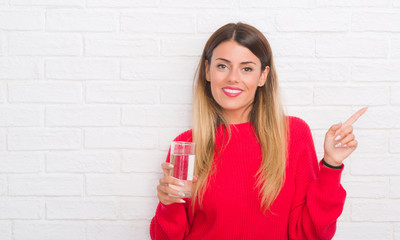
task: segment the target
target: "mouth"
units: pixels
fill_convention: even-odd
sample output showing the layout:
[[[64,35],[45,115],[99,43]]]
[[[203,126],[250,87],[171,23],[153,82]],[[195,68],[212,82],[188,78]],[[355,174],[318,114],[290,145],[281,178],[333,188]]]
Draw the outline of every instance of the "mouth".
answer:
[[[240,95],[243,91],[244,90],[238,89],[226,88],[222,88],[223,91],[225,95],[229,96],[230,97],[236,97]]]

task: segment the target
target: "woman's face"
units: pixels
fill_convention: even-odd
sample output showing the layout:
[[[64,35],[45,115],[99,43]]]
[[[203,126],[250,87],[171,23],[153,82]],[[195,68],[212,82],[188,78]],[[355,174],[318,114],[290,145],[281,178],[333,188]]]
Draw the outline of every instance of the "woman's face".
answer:
[[[248,122],[248,118],[257,88],[264,85],[269,71],[269,66],[266,67],[264,71],[261,71],[261,60],[256,56],[247,48],[232,40],[221,43],[214,49],[211,62],[205,61],[206,73],[206,80],[210,82],[212,95],[216,101],[223,109],[225,117],[230,124],[234,124]]]

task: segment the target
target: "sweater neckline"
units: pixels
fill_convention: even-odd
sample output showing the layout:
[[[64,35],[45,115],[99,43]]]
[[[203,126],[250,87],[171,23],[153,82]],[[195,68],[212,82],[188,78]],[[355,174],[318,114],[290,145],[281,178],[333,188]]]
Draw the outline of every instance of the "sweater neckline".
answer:
[[[235,124],[229,124],[230,129],[233,130],[241,131],[246,130],[250,130],[252,125],[253,124],[249,121],[247,122]],[[225,128],[223,124],[221,124],[217,127],[220,129],[224,129]]]

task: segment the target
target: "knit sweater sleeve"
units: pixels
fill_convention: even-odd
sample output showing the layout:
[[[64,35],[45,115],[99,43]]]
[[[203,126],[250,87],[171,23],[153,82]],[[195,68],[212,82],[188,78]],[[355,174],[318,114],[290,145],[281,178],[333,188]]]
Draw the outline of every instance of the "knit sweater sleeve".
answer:
[[[184,203],[174,203],[169,205],[165,205],[160,202],[157,207],[155,215],[152,220],[150,226],[150,233],[151,239],[156,240],[162,240],[166,239],[173,240],[182,240],[189,231],[188,212],[187,214],[188,204],[189,200]],[[191,141],[191,130],[183,133],[174,139],[174,141]],[[170,162],[170,149],[167,155],[166,162]]]
[[[295,195],[291,209],[288,228],[289,239],[306,239],[310,240],[317,239],[332,239],[335,233],[337,219],[342,212],[345,200],[346,193],[340,182],[341,176],[343,169],[332,169],[322,165],[322,161],[318,162],[311,133],[309,126],[302,119],[298,127],[296,126],[298,133],[293,136],[298,153],[296,161]]]

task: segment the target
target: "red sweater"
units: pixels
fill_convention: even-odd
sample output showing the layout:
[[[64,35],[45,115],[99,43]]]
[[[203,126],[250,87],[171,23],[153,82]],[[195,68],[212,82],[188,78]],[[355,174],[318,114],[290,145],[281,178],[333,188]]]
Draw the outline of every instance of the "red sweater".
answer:
[[[288,117],[289,121],[290,136],[288,147],[286,178],[284,186],[268,212],[264,215],[260,209],[260,199],[255,184],[256,180],[255,176],[261,162],[261,149],[251,128],[250,122],[230,126],[231,130],[231,139],[219,158],[215,157],[216,170],[204,195],[203,208],[196,205],[194,213],[190,205],[190,199],[185,199],[186,203],[176,203],[169,205],[159,204],[154,217],[151,222],[150,233],[152,239],[256,239],[271,239],[275,240],[286,239],[331,239],[335,233],[337,220],[343,209],[346,193],[340,183],[341,174],[344,169],[330,169],[318,162],[310,129],[304,121],[295,117]],[[218,150],[221,146],[223,133],[227,131],[220,125],[216,133],[216,143]],[[191,131],[187,131],[178,136],[175,140],[186,141],[191,141]],[[167,162],[170,162],[168,153]]]

